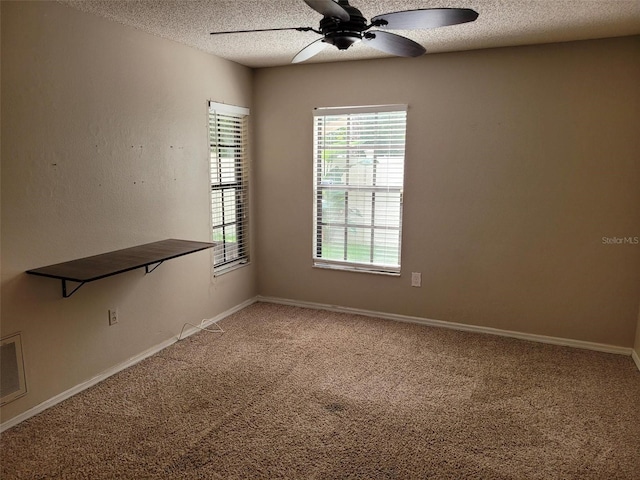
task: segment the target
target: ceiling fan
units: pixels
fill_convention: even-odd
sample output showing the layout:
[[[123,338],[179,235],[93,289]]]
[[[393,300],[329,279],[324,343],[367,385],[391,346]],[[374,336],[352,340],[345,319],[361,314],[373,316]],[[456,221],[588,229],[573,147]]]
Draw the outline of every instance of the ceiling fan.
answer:
[[[304,31],[312,31],[323,36],[304,48],[293,58],[292,63],[300,63],[316,55],[329,45],[334,45],[340,50],[345,50],[355,43],[361,41],[375,49],[389,54],[406,57],[416,57],[426,53],[425,48],[411,39],[385,31],[392,30],[427,29],[475,21],[479,14],[473,10],[465,8],[436,8],[401,11],[374,16],[369,24],[359,9],[349,5],[348,0],[304,0],[306,4],[323,16],[318,29],[307,27],[273,28],[267,29],[212,32],[211,35],[289,30]]]

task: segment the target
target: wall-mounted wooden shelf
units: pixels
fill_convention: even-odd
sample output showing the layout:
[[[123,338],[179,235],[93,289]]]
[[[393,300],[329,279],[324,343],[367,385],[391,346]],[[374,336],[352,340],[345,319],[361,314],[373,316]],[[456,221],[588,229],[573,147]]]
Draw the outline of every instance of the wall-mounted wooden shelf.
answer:
[[[30,270],[25,273],[58,279],[62,280],[62,293],[64,298],[68,298],[82,286],[86,283],[140,268],[144,267],[146,273],[150,273],[166,260],[214,247],[214,243],[172,239],[160,241],[61,263]],[[67,281],[79,283],[72,291],[67,291]],[[153,264],[153,268],[149,268]]]

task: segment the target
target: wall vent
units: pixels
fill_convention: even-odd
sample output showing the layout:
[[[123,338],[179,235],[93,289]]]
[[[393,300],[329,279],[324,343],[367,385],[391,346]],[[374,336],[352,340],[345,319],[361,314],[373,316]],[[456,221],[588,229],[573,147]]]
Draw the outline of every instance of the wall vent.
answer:
[[[21,337],[20,332],[6,337],[0,340],[0,405],[3,405],[20,397],[27,393],[24,371]]]

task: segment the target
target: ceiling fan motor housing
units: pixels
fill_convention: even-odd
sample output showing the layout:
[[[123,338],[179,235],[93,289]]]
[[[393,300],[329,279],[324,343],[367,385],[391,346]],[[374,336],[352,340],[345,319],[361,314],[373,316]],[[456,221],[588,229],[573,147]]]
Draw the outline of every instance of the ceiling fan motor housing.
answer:
[[[320,22],[320,29],[324,37],[324,41],[336,46],[340,50],[345,50],[355,43],[361,40],[363,32],[368,29],[366,20],[358,9],[349,5],[346,1],[340,1],[339,3],[350,16],[349,21],[343,21],[330,17],[324,17]]]

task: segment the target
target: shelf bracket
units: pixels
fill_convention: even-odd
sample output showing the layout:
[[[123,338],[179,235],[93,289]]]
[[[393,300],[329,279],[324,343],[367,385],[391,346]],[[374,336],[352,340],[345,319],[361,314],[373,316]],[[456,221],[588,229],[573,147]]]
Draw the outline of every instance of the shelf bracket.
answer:
[[[149,265],[153,265],[151,264],[145,265],[145,273],[148,274],[152,272],[162,264],[164,260],[163,261],[157,262],[153,268],[149,269]]]
[[[61,279],[62,285],[62,290],[63,298],[68,298],[87,282],[79,282],[78,281],[79,285],[69,292],[67,290],[67,283],[66,285],[67,280],[65,279]]]

